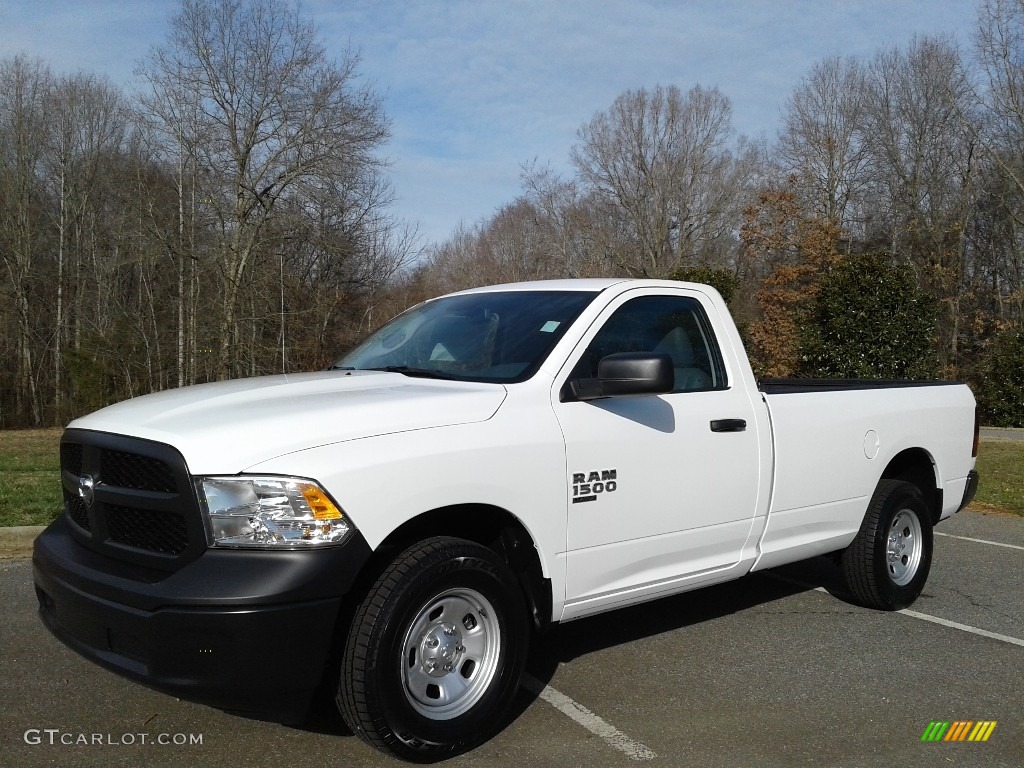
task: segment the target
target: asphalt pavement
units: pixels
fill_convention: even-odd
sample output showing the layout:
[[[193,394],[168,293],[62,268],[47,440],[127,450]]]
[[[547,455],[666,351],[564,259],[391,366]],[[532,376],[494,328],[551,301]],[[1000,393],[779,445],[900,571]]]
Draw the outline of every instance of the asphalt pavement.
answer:
[[[562,626],[534,645],[528,679],[520,693],[514,718],[497,737],[470,753],[448,761],[451,766],[875,766],[1023,766],[1024,751],[1024,518],[968,511],[936,528],[935,564],[924,594],[907,613],[881,613],[847,603],[831,563],[823,558]],[[7,612],[0,626],[0,766],[274,766],[372,766],[397,765],[348,734],[328,701],[321,704],[301,729],[246,719],[151,691],[86,662],[53,638],[38,620],[29,559],[0,559],[0,598]],[[922,742],[922,734],[934,722],[996,722],[986,742]],[[302,664],[302,648],[265,648],[253,644],[253,675],[265,664]]]

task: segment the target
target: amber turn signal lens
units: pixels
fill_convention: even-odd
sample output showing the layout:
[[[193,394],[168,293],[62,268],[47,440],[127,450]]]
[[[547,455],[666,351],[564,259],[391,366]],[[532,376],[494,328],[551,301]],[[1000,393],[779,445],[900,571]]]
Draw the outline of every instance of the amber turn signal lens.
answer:
[[[313,485],[303,484],[301,487],[301,493],[306,500],[315,518],[320,520],[337,519],[342,517],[340,510],[321,492],[319,488]]]

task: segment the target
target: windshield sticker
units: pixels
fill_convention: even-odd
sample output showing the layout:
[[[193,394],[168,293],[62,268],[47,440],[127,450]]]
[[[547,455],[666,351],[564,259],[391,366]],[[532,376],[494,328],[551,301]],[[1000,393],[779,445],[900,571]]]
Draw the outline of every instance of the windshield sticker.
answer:
[[[561,323],[560,321],[549,320],[543,324],[540,330],[542,332],[549,333],[554,332],[558,328]]]
[[[573,473],[572,477],[573,495],[572,504],[596,501],[599,494],[617,491],[617,469],[607,469],[605,470],[577,473]]]

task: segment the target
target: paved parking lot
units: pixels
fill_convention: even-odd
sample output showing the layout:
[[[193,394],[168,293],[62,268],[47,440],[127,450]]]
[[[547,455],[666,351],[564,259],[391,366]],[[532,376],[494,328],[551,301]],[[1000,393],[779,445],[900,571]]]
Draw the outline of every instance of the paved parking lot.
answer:
[[[471,753],[449,761],[452,766],[937,766],[1023,766],[1024,752],[1024,518],[967,512],[937,528],[935,563],[925,593],[908,613],[888,614],[861,609],[842,600],[832,565],[822,559],[560,627],[533,647],[529,678],[519,698],[517,716],[496,738]],[[244,719],[150,691],[81,660],[49,635],[36,617],[29,560],[0,560],[0,596],[7,613],[0,627],[0,766],[210,765],[215,766],[395,766],[348,734],[327,704],[302,729]],[[931,721],[996,721],[987,743],[922,743],[921,737]],[[301,650],[253,648],[254,675],[264,663],[302,664]],[[98,733],[105,744],[64,744],[60,741],[91,741]]]

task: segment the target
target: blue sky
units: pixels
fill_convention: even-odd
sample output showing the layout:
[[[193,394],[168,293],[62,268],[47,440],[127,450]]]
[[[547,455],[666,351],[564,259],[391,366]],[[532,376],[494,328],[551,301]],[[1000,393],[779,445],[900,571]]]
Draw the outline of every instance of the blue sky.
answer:
[[[627,89],[675,84],[685,91],[695,84],[718,87],[733,103],[733,124],[738,133],[773,140],[787,96],[815,62],[829,55],[868,57],[881,47],[904,44],[914,35],[949,34],[966,50],[975,20],[975,2],[961,0],[303,0],[302,8],[317,24],[328,50],[339,56],[349,44],[362,55],[361,74],[382,94],[394,137],[382,151],[390,161],[398,216],[419,225],[425,242],[442,240],[461,223],[472,226],[518,195],[521,165],[536,160],[569,174],[569,156],[578,128]],[[101,74],[130,90],[136,87],[135,68],[164,37],[167,20],[179,6],[177,0],[2,0],[0,7],[0,57],[24,53],[43,58],[56,72],[84,71]]]

